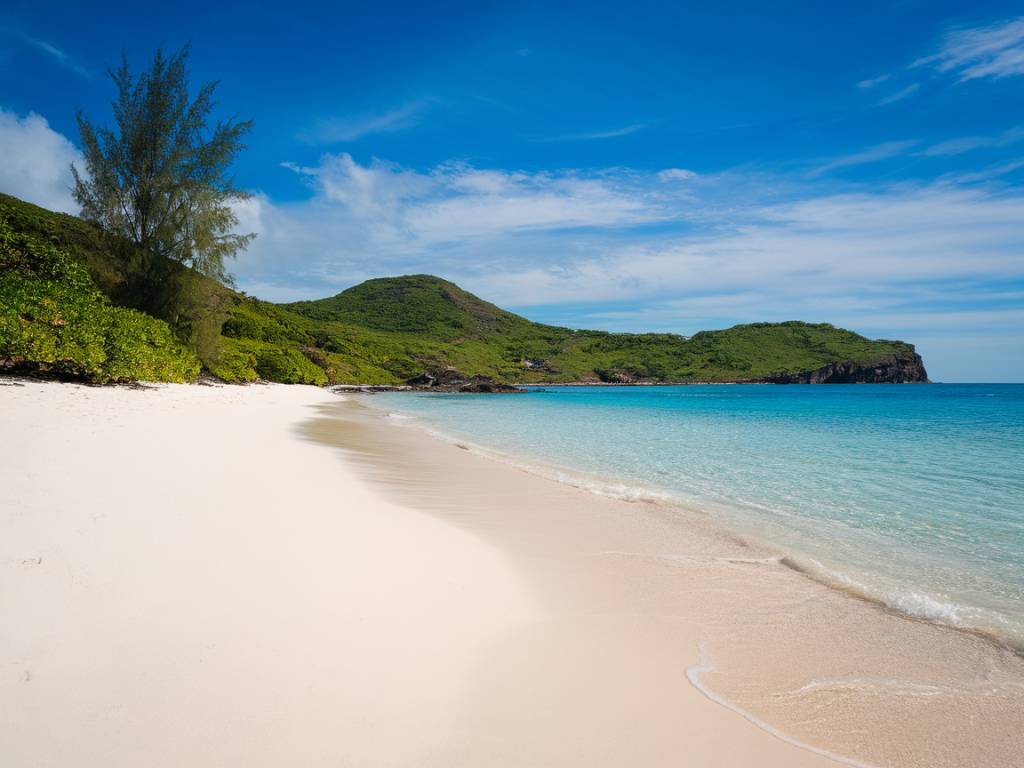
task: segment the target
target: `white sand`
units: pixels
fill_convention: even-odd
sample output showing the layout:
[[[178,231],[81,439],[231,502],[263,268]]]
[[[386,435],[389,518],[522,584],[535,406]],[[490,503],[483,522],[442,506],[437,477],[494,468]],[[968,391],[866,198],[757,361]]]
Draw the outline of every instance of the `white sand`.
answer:
[[[0,488],[0,766],[208,766],[417,765],[418,757],[452,736],[448,702],[454,697],[479,645],[529,617],[531,608],[518,579],[490,547],[439,521],[389,504],[357,482],[332,450],[300,440],[291,428],[332,395],[309,387],[164,387],[153,391],[33,384],[0,388]]]
[[[686,679],[687,666],[698,661],[692,634],[568,611],[569,621],[542,611],[522,576],[496,548],[454,524],[383,498],[337,450],[302,439],[298,425],[335,396],[314,388],[165,386],[148,391],[31,383],[0,386],[0,762],[4,768],[159,766],[321,766],[824,765],[832,762],[776,738],[700,694]]]

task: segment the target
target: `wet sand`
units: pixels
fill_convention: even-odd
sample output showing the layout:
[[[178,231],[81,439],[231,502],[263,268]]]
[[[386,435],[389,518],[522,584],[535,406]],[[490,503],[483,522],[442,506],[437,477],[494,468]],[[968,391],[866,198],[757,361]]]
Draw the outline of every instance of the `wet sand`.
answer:
[[[1024,749],[1024,659],[986,637],[903,616],[817,582],[789,568],[771,548],[744,539],[696,510],[603,497],[532,474],[441,440],[353,397],[327,406],[304,428],[309,438],[335,446],[387,495],[465,530],[498,549],[527,584],[538,618],[495,641],[475,664],[458,716],[475,735],[440,752],[439,763],[495,764],[494,755],[511,747],[509,735],[515,733],[517,765],[751,765],[732,735],[710,729],[692,697],[728,716],[722,722],[742,723],[780,745],[802,744],[802,759],[824,760],[823,753],[852,764],[895,766],[1019,766]]]

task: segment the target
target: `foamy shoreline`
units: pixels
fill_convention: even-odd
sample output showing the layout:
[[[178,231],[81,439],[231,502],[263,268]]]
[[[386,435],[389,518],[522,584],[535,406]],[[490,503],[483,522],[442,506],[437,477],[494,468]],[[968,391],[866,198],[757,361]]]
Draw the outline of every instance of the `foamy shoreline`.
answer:
[[[986,616],[988,621],[964,621],[961,616],[982,613],[984,609],[940,599],[937,595],[910,590],[898,584],[880,583],[848,565],[829,567],[804,553],[785,548],[763,536],[728,521],[712,511],[724,512],[723,506],[685,498],[667,489],[626,483],[551,464],[542,460],[510,455],[469,440],[449,434],[423,422],[416,416],[381,408],[382,403],[372,398],[358,401],[386,414],[388,418],[421,430],[435,438],[522,471],[593,494],[626,501],[667,505],[688,515],[710,516],[725,534],[741,538],[754,546],[769,550],[774,561],[824,585],[914,619],[933,622],[944,627],[981,636],[1018,654],[1024,655],[1024,637],[1008,634],[997,616]]]
[[[892,615],[812,582],[697,518],[683,520],[665,508],[588,494],[460,449],[315,387],[162,386],[149,390],[6,382],[0,388],[0,483],[0,603],[6,619],[0,633],[0,758],[5,766],[261,766],[700,765],[813,766],[834,764],[827,752],[857,764],[1010,766],[1021,752],[1024,662],[971,636]]]

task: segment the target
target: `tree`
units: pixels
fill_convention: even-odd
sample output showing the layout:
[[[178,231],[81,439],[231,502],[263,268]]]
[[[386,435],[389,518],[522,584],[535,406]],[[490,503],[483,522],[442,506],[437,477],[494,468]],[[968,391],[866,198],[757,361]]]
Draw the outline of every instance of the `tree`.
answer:
[[[170,57],[157,50],[149,70],[134,78],[124,55],[119,69],[108,71],[118,91],[113,105],[115,128],[95,127],[80,111],[77,116],[85,162],[85,175],[72,165],[75,198],[82,208],[82,216],[135,244],[144,253],[178,262],[222,283],[232,283],[225,263],[250,242],[255,235],[235,233],[238,222],[230,204],[250,197],[227,176],[234,158],[244,147],[242,139],[251,128],[252,121],[218,121],[211,130],[207,123],[215,106],[216,81],[202,85],[193,101],[189,101],[187,63],[188,45]],[[169,274],[159,259],[149,258],[146,273]]]

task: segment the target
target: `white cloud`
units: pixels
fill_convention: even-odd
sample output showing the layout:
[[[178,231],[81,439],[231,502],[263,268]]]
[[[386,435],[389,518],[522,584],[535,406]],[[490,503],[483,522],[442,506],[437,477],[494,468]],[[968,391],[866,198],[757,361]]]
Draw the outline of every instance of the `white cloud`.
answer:
[[[859,152],[839,157],[820,166],[811,172],[812,177],[822,175],[835,170],[877,162],[901,155],[917,143],[916,139],[905,141],[895,141],[883,143]]]
[[[687,169],[679,168],[669,168],[658,173],[658,177],[662,182],[681,181],[688,181],[699,177],[696,172]]]
[[[674,296],[713,297],[741,293],[760,296],[759,314],[776,313],[782,308],[794,317],[810,302],[827,302],[838,296],[855,296],[869,309],[872,301],[884,300],[887,306],[906,304],[927,288],[929,301],[955,297],[966,283],[951,285],[935,293],[935,283],[954,281],[1003,281],[1024,279],[1024,197],[938,184],[916,187],[897,186],[875,193],[818,196],[730,213],[731,224],[717,230],[646,242],[639,238],[629,243],[607,243],[602,252],[550,271],[539,264],[523,270],[492,273],[479,281],[488,284],[490,295],[508,302],[511,292],[520,297],[519,305],[558,303],[577,300],[602,301]]]
[[[1017,158],[1006,162],[995,164],[975,172],[952,174],[947,177],[949,181],[966,184],[989,181],[1004,176],[1008,175],[1024,167],[1024,159]]]
[[[319,121],[309,130],[302,133],[301,138],[312,143],[332,143],[353,141],[369,135],[394,132],[413,126],[429,104],[429,100],[417,100],[380,114],[326,119]]]
[[[956,74],[961,82],[986,77],[999,78],[1024,74],[1024,16],[985,26],[955,29],[945,34],[939,52],[915,61],[913,66],[932,65],[942,71]]]
[[[1024,140],[1024,125],[1018,125],[1000,134],[993,136],[974,136],[962,137],[937,143],[923,150],[919,154],[926,156],[953,156],[980,149],[1005,147]]]
[[[517,231],[599,227],[634,224],[658,217],[651,204],[629,193],[621,181],[578,175],[479,170],[464,164],[447,164],[424,174],[376,159],[364,167],[346,153],[335,155],[325,155],[317,167],[296,168],[313,186],[321,203],[337,204],[339,214],[376,232],[417,242],[457,241],[469,237],[488,237]]]
[[[453,162],[427,171],[416,171],[377,159],[364,166],[346,153],[324,156],[315,167],[288,166],[309,182],[314,196],[306,202],[276,205],[264,197],[249,201],[257,212],[246,214],[249,230],[263,232],[239,263],[240,285],[277,286],[267,298],[283,296],[287,281],[310,286],[310,296],[348,285],[361,278],[397,272],[420,271],[457,273],[474,260],[482,266],[528,240],[548,249],[555,239],[587,238],[587,232],[624,230],[677,215],[668,201],[649,190],[654,176],[642,179],[629,172],[584,174],[575,172],[535,173],[478,168]],[[556,259],[560,253],[549,250],[545,252]]]
[[[0,176],[0,191],[7,193],[50,209],[76,213],[79,209],[71,194],[72,179],[69,166],[75,161],[81,168],[82,158],[76,147],[61,134],[51,129],[46,120],[35,112],[23,117],[0,108]]]
[[[918,91],[920,86],[915,83],[907,86],[879,100],[877,105],[884,106],[904,100]]]
[[[880,84],[889,80],[891,76],[890,74],[883,74],[878,77],[862,80],[857,83],[857,87],[861,89],[870,89]]]
[[[566,134],[554,137],[543,139],[543,141],[559,142],[566,141],[580,141],[601,140],[621,137],[633,134],[645,129],[648,125],[641,123],[636,123],[612,129],[589,132]]]

